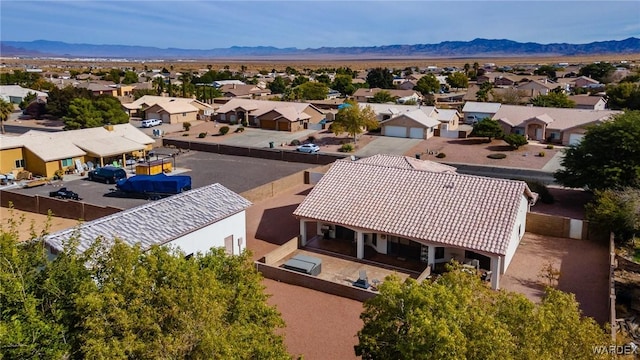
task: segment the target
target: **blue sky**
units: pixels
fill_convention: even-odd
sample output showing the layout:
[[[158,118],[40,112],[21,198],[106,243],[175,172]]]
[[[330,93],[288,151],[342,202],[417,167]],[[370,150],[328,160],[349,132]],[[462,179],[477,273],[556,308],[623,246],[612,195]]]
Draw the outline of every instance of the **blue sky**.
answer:
[[[640,1],[424,1],[302,1],[155,1],[145,0],[131,1],[115,0],[97,1],[1,0],[0,5],[0,39],[16,41],[53,40],[71,43],[131,45],[153,46],[161,48],[208,49],[236,46],[264,46],[310,48],[341,46],[373,46],[397,44],[430,44],[445,41],[467,41],[475,38],[508,39],[522,42],[555,43],[586,43],[594,41],[617,40],[640,35]]]

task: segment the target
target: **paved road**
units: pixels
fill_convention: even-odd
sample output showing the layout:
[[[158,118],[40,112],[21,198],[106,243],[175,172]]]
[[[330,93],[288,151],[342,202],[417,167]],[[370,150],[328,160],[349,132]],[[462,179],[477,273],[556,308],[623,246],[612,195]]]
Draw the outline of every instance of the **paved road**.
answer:
[[[182,170],[181,175],[188,175],[192,177],[192,187],[196,188],[215,183],[220,183],[234,192],[240,193],[289,175],[317,165],[246,157],[242,157],[191,151],[179,154],[176,158],[175,168]],[[112,206],[122,208],[131,208],[148,202],[149,200],[124,197],[115,192],[115,186],[87,180],[78,176],[67,176],[63,182],[55,182],[51,184],[27,189],[14,188],[10,190],[15,192],[48,196],[50,191],[54,191],[64,186],[78,193],[84,202],[104,206]],[[129,176],[133,175],[129,169]]]
[[[422,141],[421,139],[413,139],[378,136],[373,140],[355,153],[356,156],[363,157],[372,156],[378,154],[394,154],[401,155]]]
[[[511,179],[516,179],[536,181],[549,185],[556,183],[552,172],[541,170],[536,170],[517,168],[501,167],[456,163],[444,163],[458,168],[458,173],[498,178]]]

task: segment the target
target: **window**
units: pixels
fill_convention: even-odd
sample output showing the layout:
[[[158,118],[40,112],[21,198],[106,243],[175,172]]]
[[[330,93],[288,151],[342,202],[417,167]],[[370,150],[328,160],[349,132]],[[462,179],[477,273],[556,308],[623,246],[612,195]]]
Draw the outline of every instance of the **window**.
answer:
[[[224,238],[225,248],[225,253],[231,255],[233,255],[233,239],[234,239],[233,235],[231,235]]]
[[[18,168],[24,168],[25,166],[25,164],[24,159],[17,159],[19,160],[15,160],[15,167]]]
[[[443,247],[436,247],[435,249],[434,258],[437,259],[443,259],[444,257],[444,252],[445,248]]]
[[[71,158],[67,159],[65,159],[61,160],[61,163],[63,167],[70,166],[72,166],[73,162]]]
[[[187,116],[187,113],[182,113],[182,116],[185,117]]]
[[[303,125],[304,120],[303,122],[303,120],[299,120],[299,125]]]

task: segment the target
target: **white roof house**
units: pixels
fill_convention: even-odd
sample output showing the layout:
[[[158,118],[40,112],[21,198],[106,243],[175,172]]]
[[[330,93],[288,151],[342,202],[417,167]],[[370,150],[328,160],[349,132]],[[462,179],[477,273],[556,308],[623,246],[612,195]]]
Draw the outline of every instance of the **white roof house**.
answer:
[[[25,88],[18,85],[0,85],[0,98],[8,102],[15,103],[19,103],[30,93],[35,94],[37,98],[43,99],[48,97],[47,93],[41,91]]]
[[[466,102],[462,110],[465,113],[473,112],[478,113],[490,113],[494,114],[500,109],[501,105],[500,103],[482,102],[474,102],[470,101]]]
[[[499,289],[499,278],[506,270],[525,232],[526,216],[530,205],[537,197],[524,182],[458,174],[454,172],[421,170],[413,166],[407,166],[387,158],[361,161],[337,161],[320,180],[294,212],[300,223],[303,247],[307,240],[306,221],[312,221],[342,229],[352,233],[356,241],[356,254],[359,259],[365,258],[364,245],[370,246],[378,253],[392,255],[398,244],[416,244],[402,256],[419,258],[427,267],[455,258],[460,261],[479,258],[482,265],[491,272],[492,288]]]
[[[219,184],[215,183],[133,208],[91,221],[83,223],[77,227],[57,232],[46,236],[45,243],[51,253],[56,254],[64,249],[65,242],[74,237],[78,239],[78,252],[86,251],[97,238],[101,237],[110,242],[116,238],[131,246],[138,245],[145,251],[155,245],[164,245],[179,248],[186,254],[209,251],[213,247],[224,247],[229,254],[239,255],[246,247],[246,222],[245,211],[251,204],[248,200]]]
[[[440,121],[435,118],[428,115],[421,109],[417,109],[415,110],[401,113],[380,123],[382,130],[382,135],[394,137],[402,137],[423,139],[427,139],[433,136],[435,129],[440,125]]]

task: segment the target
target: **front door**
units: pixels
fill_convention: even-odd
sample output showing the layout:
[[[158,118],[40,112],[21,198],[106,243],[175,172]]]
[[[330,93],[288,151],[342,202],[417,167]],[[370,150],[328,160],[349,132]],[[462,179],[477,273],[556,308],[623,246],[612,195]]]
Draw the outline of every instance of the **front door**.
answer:
[[[535,134],[536,140],[543,140],[543,129],[541,128],[536,128],[535,130]]]

